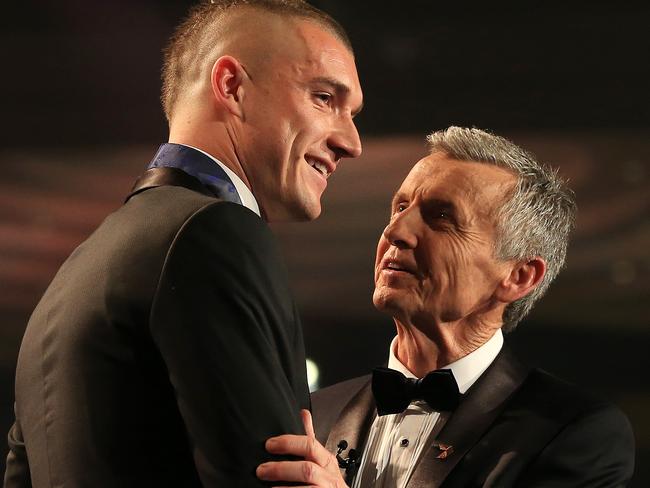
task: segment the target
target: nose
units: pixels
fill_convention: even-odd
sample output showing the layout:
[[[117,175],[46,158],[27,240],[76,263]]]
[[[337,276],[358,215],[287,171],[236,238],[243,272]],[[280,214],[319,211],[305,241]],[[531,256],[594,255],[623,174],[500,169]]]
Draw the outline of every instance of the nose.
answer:
[[[389,223],[383,231],[383,235],[388,242],[399,249],[414,249],[417,245],[418,240],[413,228],[414,221],[416,217],[416,212],[408,210],[408,208],[401,212],[394,214]]]
[[[362,151],[362,147],[358,131],[350,113],[341,117],[339,121],[339,125],[329,138],[328,145],[334,154],[337,162],[343,158],[355,158],[361,155]]]

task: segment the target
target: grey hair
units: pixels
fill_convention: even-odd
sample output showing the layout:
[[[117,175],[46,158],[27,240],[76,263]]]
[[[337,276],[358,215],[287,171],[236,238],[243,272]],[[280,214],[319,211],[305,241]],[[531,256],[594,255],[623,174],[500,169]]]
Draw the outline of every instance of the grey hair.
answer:
[[[532,307],[537,300],[541,298],[564,265],[570,233],[574,227],[577,208],[574,195],[557,171],[536,161],[533,155],[506,139],[475,128],[452,127],[431,133],[427,138],[432,153],[441,152],[456,160],[490,164],[510,170],[518,177],[517,184],[499,210],[497,217],[497,236],[495,242],[495,256],[502,260],[522,260],[540,256],[547,262],[546,275],[532,292],[508,305],[503,314],[503,332],[511,332]]]

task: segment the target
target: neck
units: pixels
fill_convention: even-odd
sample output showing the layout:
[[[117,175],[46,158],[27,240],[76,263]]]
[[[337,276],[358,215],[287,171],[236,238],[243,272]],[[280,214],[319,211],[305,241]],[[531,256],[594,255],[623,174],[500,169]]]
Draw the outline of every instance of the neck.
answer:
[[[469,354],[487,342],[501,326],[501,322],[482,322],[478,324],[468,324],[464,321],[455,323],[437,324],[432,327],[416,326],[412,323],[395,319],[397,337],[395,355],[413,374],[420,378],[433,370],[442,368]]]
[[[229,130],[225,123],[218,121],[200,120],[178,114],[170,126],[169,143],[182,144],[198,148],[216,158],[236,174],[250,190],[251,185],[236,148],[238,147],[234,131]]]

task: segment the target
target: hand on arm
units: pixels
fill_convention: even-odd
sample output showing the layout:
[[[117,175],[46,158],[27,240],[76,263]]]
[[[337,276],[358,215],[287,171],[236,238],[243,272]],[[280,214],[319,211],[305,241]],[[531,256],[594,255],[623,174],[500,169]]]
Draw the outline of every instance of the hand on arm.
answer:
[[[305,429],[306,435],[283,435],[271,438],[266,441],[266,448],[269,453],[281,455],[293,455],[303,458],[302,460],[269,462],[259,465],[256,472],[258,477],[265,481],[288,481],[304,483],[302,486],[329,488],[347,488],[340,471],[336,457],[316,440],[312,423],[311,415],[308,410],[301,410],[301,416]]]

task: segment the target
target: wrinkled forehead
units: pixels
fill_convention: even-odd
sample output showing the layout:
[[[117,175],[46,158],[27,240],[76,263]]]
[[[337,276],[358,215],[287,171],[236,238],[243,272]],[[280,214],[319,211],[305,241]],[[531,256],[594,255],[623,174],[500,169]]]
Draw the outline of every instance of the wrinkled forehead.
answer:
[[[442,153],[434,153],[422,159],[414,166],[399,191],[414,192],[420,192],[425,197],[432,197],[446,200],[479,213],[491,214],[493,210],[499,208],[510,193],[517,181],[516,174],[506,169],[490,164],[471,161],[462,161],[456,160]]]

